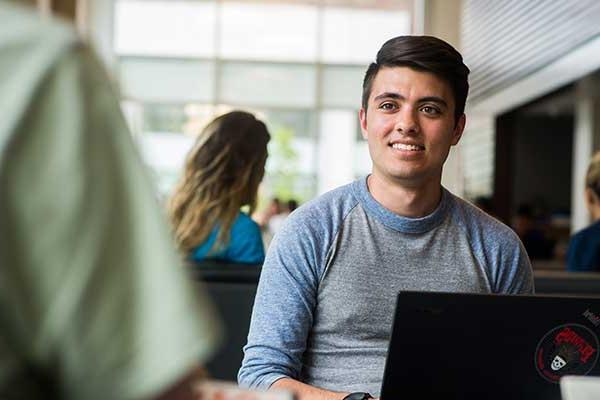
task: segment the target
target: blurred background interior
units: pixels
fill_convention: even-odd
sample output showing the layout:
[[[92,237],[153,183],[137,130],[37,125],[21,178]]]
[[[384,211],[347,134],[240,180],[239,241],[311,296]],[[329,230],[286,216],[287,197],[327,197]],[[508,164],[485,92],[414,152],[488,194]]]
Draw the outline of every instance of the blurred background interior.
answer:
[[[259,207],[266,208],[271,198],[303,202],[371,171],[367,146],[360,134],[358,118],[363,73],[385,39],[404,34],[435,34],[454,45],[463,54],[471,72],[466,131],[460,144],[453,150],[444,170],[443,184],[454,193],[472,201],[512,227],[521,235],[536,269],[564,269],[564,254],[570,235],[591,223],[583,197],[585,172],[592,153],[600,147],[600,2],[596,0],[542,1],[501,0],[133,0],[29,0],[44,13],[55,13],[75,22],[81,34],[90,41],[106,65],[121,92],[122,107],[140,151],[155,178],[157,196],[166,200],[179,176],[186,155],[196,135],[212,118],[236,108],[250,111],[266,122],[272,135],[265,178],[261,187]]]

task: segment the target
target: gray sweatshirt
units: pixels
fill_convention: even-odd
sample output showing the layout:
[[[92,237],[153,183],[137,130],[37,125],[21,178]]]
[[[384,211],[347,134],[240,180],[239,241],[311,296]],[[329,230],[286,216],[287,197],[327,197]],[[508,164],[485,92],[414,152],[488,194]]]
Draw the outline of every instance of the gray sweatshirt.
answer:
[[[386,353],[391,331],[397,293],[402,290],[490,293],[533,293],[533,284],[531,266],[523,246],[514,232],[503,224],[445,190],[438,208],[426,217],[414,219],[398,216],[378,203],[368,191],[365,177],[313,200],[291,214],[269,248],[258,287],[244,359],[237,379],[242,387],[267,388],[280,378],[289,377],[320,388],[336,391],[366,391],[379,396]]]

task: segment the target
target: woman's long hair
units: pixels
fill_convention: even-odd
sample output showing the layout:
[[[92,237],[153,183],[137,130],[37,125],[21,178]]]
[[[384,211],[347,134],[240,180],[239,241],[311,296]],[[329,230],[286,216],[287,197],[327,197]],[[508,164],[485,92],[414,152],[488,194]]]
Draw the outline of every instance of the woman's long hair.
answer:
[[[182,179],[178,184],[169,204],[169,210],[176,240],[181,250],[188,253],[205,241],[213,229],[218,225],[219,231],[213,250],[226,245],[229,240],[229,231],[242,206],[250,205],[250,214],[255,209],[258,187],[264,175],[264,169],[267,156],[267,146],[270,136],[264,123],[258,120],[251,114],[240,111],[233,111],[215,119],[202,131],[187,158]]]

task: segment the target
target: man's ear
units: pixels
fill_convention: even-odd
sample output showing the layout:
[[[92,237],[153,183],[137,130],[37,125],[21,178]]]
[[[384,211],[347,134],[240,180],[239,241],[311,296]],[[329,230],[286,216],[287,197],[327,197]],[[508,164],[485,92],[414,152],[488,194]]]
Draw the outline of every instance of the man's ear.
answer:
[[[367,113],[366,109],[362,108],[359,111],[359,118],[361,129],[362,135],[364,139],[368,139],[367,122]]]
[[[460,140],[462,136],[466,123],[466,115],[463,113],[459,118],[454,128],[452,140],[451,145],[457,145]]]

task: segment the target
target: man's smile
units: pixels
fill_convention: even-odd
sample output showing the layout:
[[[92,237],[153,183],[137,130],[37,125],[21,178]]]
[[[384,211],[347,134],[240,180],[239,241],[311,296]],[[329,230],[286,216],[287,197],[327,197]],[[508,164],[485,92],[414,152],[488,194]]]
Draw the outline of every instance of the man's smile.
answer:
[[[395,141],[389,143],[389,146],[396,150],[414,152],[418,152],[423,151],[425,150],[425,146],[421,144],[412,142],[403,142]]]

